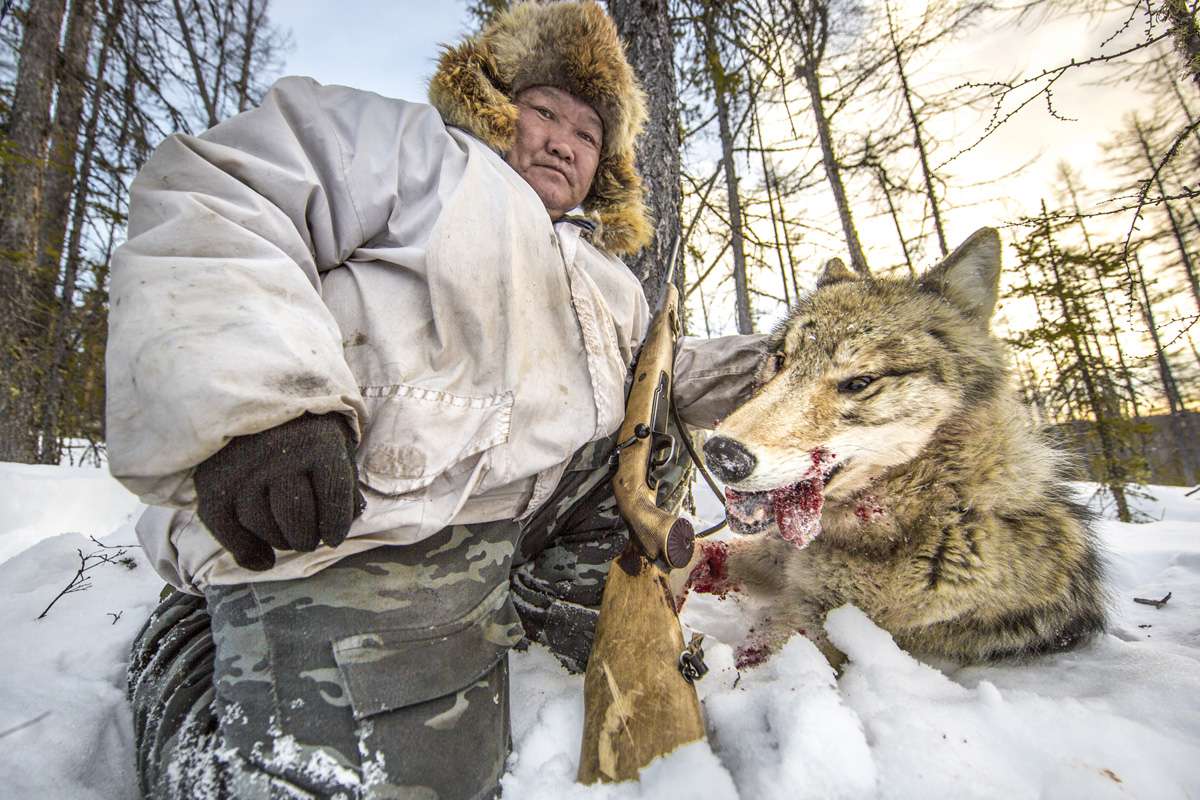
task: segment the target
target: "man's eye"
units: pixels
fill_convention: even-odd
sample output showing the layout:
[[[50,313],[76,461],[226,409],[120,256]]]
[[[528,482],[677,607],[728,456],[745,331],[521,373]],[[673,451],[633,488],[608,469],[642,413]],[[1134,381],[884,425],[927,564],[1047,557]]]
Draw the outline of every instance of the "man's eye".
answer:
[[[553,119],[553,115],[551,111],[544,107],[538,106],[533,107],[537,113],[544,119],[548,120]]]
[[[580,134],[580,138],[590,145],[598,147],[598,143],[595,137],[588,133],[584,132]]]

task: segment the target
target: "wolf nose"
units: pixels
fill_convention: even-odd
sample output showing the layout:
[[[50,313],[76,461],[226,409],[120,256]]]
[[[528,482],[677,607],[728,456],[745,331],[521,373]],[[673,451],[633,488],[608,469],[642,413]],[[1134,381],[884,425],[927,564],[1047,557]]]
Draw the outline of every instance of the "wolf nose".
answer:
[[[707,465],[723,483],[730,483],[742,480],[752,473],[757,463],[755,456],[735,440],[719,436],[710,439],[704,444],[705,460]]]

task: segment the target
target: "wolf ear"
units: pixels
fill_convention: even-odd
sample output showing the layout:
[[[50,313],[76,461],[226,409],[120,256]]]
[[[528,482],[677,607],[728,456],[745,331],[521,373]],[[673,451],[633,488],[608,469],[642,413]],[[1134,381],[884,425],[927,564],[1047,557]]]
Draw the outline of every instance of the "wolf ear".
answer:
[[[842,260],[837,258],[833,258],[827,261],[818,277],[816,285],[818,289],[831,284],[848,281],[857,280],[857,276],[847,268]]]
[[[974,233],[952,253],[920,279],[921,288],[938,294],[948,299],[987,328],[998,298],[1000,270],[1001,244],[998,232],[992,228],[982,228]]]

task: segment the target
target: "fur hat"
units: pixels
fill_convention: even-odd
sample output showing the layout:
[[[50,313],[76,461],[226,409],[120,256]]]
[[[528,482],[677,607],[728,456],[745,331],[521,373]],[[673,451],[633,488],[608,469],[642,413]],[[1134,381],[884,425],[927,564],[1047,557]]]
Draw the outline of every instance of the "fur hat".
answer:
[[[502,12],[478,34],[454,46],[445,46],[429,88],[429,99],[447,124],[465,129],[501,153],[508,153],[514,142],[519,111],[513,100],[520,91],[541,84],[563,89],[592,106],[604,124],[603,148],[592,185],[582,207],[598,226],[592,238],[602,248],[618,256],[633,253],[649,243],[653,233],[643,201],[642,182],[635,168],[635,142],[647,117],[645,96],[630,66],[612,20],[595,1],[521,2]]]

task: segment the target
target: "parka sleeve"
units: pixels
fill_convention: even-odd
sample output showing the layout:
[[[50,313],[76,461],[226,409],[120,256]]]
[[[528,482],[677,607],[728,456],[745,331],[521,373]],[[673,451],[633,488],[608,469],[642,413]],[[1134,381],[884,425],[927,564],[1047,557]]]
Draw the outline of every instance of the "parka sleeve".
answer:
[[[681,418],[688,426],[710,429],[748,398],[753,391],[755,374],[765,351],[767,336],[754,334],[710,338],[683,337],[679,340],[675,361],[674,401]]]
[[[338,265],[382,229],[404,193],[427,190],[440,163],[434,149],[450,139],[434,110],[340,87],[324,87],[309,79],[289,78],[276,83],[259,107],[230,119],[199,136],[175,135],[158,147],[134,181],[131,193],[128,240],[113,254],[107,356],[107,439],[111,473],[149,504],[184,506],[195,500],[190,471],[233,437],[268,429],[304,413],[344,413],[357,428],[364,415],[362,397],[343,355],[342,334],[321,297],[321,273]],[[421,142],[423,151],[400,167],[399,149],[405,141]]]

